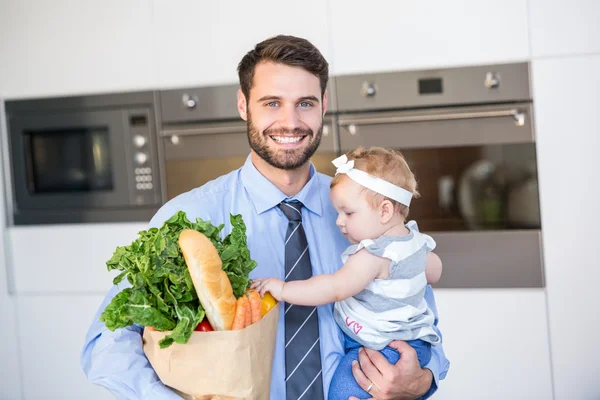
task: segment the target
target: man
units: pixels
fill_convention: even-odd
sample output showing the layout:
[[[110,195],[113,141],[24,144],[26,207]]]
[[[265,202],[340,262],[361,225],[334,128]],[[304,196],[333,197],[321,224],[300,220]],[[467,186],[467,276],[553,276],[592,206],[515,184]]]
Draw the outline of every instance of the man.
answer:
[[[279,36],[260,43],[243,58],[238,67],[241,88],[238,93],[238,110],[248,126],[248,139],[252,150],[243,167],[173,199],[163,206],[149,224],[158,227],[179,209],[185,211],[190,220],[200,217],[216,225],[225,224],[224,235],[230,232],[229,214],[242,214],[247,227],[248,243],[252,258],[259,263],[250,278],[275,276],[284,279],[294,270],[309,274],[332,273],[341,266],[340,254],[348,245],[335,224],[336,213],[329,201],[329,177],[317,173],[309,160],[320,144],[323,119],[327,106],[328,64],[319,51],[306,40],[289,36]],[[343,336],[333,319],[332,304],[315,309],[291,308],[281,311],[274,361],[271,389],[271,399],[322,399],[326,397],[330,380],[343,353]],[[108,389],[119,398],[136,399],[180,399],[161,383],[143,353],[141,336],[144,328],[135,326],[110,332],[97,318],[115,294],[122,290],[122,286],[112,288],[101,306],[87,335],[81,358],[82,366],[89,380]],[[441,347],[435,347],[430,364],[420,369],[414,350],[404,342],[392,342],[401,353],[401,360],[395,365],[389,364],[379,353],[367,349],[361,352],[360,363],[354,366],[353,373],[359,384],[378,399],[411,399],[431,395],[437,388],[438,380],[444,378],[449,364]],[[291,269],[289,259],[296,230],[302,231],[308,246],[300,253]],[[432,291],[429,287],[425,297],[437,316]],[[285,213],[293,206],[298,218]],[[293,232],[288,231],[294,219],[296,226]]]

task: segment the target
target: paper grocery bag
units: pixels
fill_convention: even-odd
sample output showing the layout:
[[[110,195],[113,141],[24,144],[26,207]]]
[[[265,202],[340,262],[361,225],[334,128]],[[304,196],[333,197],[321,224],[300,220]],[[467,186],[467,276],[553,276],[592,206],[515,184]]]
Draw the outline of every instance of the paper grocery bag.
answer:
[[[186,399],[205,400],[231,400],[235,399],[254,400],[269,400],[272,367],[280,307],[279,303],[259,321],[241,330],[231,331],[194,332],[186,344],[174,344],[164,349],[160,349],[158,342],[169,333],[145,329],[143,337],[143,349],[152,366],[163,383],[172,388]]]

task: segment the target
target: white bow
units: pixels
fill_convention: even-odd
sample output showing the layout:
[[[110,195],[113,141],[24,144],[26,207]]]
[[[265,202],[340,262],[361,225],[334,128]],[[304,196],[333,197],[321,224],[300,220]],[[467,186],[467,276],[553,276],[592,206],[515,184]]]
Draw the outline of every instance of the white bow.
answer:
[[[332,162],[337,169],[336,170],[336,175],[339,173],[349,173],[347,172],[354,168],[354,160],[347,161],[349,160],[345,154],[333,160]]]
[[[331,161],[337,167],[336,174],[343,173],[359,184],[367,188],[399,202],[409,207],[413,193],[405,189],[390,183],[378,177],[370,175],[364,171],[354,168],[354,160],[348,161],[347,155],[343,155]]]

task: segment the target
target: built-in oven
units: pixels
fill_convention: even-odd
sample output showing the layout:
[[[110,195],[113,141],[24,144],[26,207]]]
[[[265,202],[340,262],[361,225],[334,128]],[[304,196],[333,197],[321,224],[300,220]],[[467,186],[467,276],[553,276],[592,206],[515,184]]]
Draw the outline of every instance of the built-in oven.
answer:
[[[160,102],[160,128],[159,132],[165,184],[162,191],[166,201],[177,195],[202,185],[207,182],[242,166],[250,152],[247,135],[247,123],[240,118],[237,108],[237,92],[240,85],[225,85],[221,86],[168,90],[159,92]],[[322,139],[319,149],[311,160],[320,172],[332,174],[335,170],[331,162],[338,153],[335,116],[328,114],[324,119]]]
[[[529,66],[526,62],[510,64],[341,76],[336,77],[340,151],[344,153],[360,146],[380,146],[394,148],[403,153],[416,175],[421,196],[411,204],[409,218],[417,221],[420,229],[431,234],[437,240],[437,251],[444,262],[444,271],[438,287],[544,287],[535,135],[533,124],[533,101],[530,89]]]
[[[13,224],[29,224],[149,220],[161,203],[155,127],[154,92],[136,92],[119,94],[7,101],[5,105],[7,119],[12,188],[11,204]]]

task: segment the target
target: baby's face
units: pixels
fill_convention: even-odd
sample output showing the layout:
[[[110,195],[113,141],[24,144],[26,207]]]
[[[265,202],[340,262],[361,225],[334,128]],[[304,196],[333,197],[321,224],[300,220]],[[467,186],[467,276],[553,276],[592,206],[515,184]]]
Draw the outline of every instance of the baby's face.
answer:
[[[347,177],[343,177],[341,181],[331,189],[330,195],[332,203],[338,213],[338,217],[336,223],[341,232],[351,243],[355,244],[366,239],[375,239],[383,234],[385,230],[381,222],[381,215],[378,209],[374,209],[366,196],[366,192],[362,186]]]

